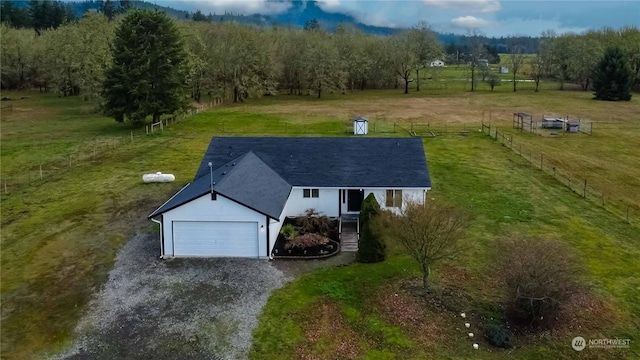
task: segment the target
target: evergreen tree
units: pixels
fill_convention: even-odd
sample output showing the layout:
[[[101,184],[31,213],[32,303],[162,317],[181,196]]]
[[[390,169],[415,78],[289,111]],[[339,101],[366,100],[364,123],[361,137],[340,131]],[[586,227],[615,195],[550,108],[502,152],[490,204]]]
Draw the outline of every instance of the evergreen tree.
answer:
[[[103,13],[109,20],[112,20],[118,13],[118,9],[116,6],[115,2],[111,0],[106,0],[102,2],[101,2],[99,6],[99,12]]]
[[[119,122],[128,121],[134,124],[143,124],[147,116],[151,116],[154,122],[160,121],[160,115],[174,112],[186,106],[186,98],[184,94],[184,72],[185,54],[178,30],[173,21],[164,13],[147,10],[133,10],[128,12],[117,30],[113,47],[113,64],[107,72],[103,88],[104,106],[105,114],[112,116]]]
[[[318,32],[322,30],[322,28],[318,20],[314,18],[314,19],[307,21],[304,26],[303,29],[306,31]]]
[[[625,54],[621,49],[617,48],[609,48],[605,51],[604,55],[594,70],[593,76],[594,98],[598,100],[617,101],[623,100],[628,101],[631,99],[631,90],[633,82],[633,75]]]
[[[192,16],[191,18],[193,21],[200,22],[207,22],[208,20],[207,16],[206,16],[198,9]]]
[[[119,12],[121,13],[125,13],[130,9],[133,7],[132,4],[133,3],[129,0],[120,0],[119,5]]]
[[[366,263],[371,263],[384,261],[386,254],[386,246],[378,233],[374,228],[373,223],[375,219],[380,213],[380,207],[373,194],[369,194],[362,204],[362,208],[359,216],[360,218],[360,235],[358,252],[357,257],[358,261]]]
[[[27,8],[21,8],[14,6],[14,3],[10,1],[2,1],[0,4],[0,22],[9,24],[11,26],[17,28],[23,28],[31,26],[31,21],[28,10]]]

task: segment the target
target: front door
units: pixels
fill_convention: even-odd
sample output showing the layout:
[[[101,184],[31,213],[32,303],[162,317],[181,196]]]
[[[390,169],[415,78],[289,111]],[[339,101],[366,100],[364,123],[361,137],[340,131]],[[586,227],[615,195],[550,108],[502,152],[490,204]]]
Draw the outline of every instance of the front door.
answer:
[[[361,209],[362,204],[364,197],[364,191],[362,190],[347,190],[347,208],[348,212],[359,212]]]

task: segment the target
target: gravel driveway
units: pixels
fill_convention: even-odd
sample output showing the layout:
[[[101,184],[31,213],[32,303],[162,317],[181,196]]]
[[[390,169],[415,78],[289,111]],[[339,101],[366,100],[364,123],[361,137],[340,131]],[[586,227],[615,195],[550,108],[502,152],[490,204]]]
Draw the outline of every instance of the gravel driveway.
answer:
[[[75,329],[74,342],[69,350],[55,358],[63,359],[245,359],[251,346],[252,330],[257,326],[257,317],[272,291],[282,286],[295,275],[295,271],[285,268],[286,274],[266,260],[244,259],[179,259],[163,260],[156,258],[159,251],[157,238],[149,235],[140,235],[130,240],[118,254],[114,268],[110,273],[108,281],[88,306],[88,310]]]

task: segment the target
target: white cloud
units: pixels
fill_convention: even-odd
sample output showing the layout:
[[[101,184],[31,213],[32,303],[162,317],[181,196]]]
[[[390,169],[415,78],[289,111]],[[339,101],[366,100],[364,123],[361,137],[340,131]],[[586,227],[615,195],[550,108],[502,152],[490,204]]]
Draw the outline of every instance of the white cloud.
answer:
[[[501,3],[497,0],[423,0],[424,3],[441,9],[454,10],[462,10],[468,12],[472,12],[491,13],[499,11],[501,8]]]
[[[341,4],[340,0],[318,0],[317,5],[323,10],[329,12],[331,12],[337,9]]]
[[[452,25],[457,28],[485,28],[494,25],[493,23],[484,19],[471,16],[464,16],[455,18],[450,21]]]
[[[219,13],[224,11],[248,15],[258,13],[265,15],[279,14],[285,12],[291,7],[291,3],[287,2],[275,2],[263,0],[175,0],[173,1],[185,3],[185,7],[202,10],[205,13],[214,11]]]

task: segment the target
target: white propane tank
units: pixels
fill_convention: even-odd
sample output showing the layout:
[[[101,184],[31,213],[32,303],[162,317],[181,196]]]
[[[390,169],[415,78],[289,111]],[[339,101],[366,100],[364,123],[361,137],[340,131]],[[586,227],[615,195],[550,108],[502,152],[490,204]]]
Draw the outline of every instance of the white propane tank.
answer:
[[[172,174],[163,174],[160,172],[158,172],[154,174],[144,174],[142,177],[143,182],[147,183],[154,182],[172,182],[175,180],[175,176]]]

